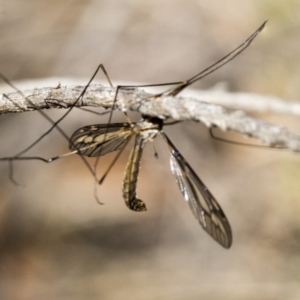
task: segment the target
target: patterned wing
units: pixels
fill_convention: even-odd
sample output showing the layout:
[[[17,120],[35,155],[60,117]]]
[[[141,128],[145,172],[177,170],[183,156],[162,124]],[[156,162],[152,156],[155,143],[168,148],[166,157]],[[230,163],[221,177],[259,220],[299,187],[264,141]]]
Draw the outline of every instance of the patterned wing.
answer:
[[[230,248],[232,241],[231,227],[225,215],[217,201],[184,158],[178,151],[166,135],[162,131],[162,135],[168,144],[171,151],[170,164],[172,172],[175,177],[184,198],[188,203],[195,217],[206,232],[221,245],[226,248]]]
[[[80,155],[91,157],[96,157],[101,156],[114,151],[120,150],[126,143],[128,139],[132,134],[132,126],[128,123],[114,123],[112,124],[99,124],[82,127],[74,132],[70,139],[69,146],[71,151],[77,150]]]

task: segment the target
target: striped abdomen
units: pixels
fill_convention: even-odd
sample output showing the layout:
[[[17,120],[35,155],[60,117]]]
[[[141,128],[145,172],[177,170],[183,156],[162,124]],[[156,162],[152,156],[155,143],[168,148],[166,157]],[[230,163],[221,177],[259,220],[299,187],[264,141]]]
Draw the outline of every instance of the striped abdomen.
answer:
[[[141,200],[136,197],[136,192],[137,182],[140,165],[142,154],[143,149],[148,139],[143,135],[145,134],[137,134],[135,139],[135,143],[130,155],[125,171],[123,182],[123,197],[127,206],[132,210],[137,211],[146,211],[147,209],[145,203]]]

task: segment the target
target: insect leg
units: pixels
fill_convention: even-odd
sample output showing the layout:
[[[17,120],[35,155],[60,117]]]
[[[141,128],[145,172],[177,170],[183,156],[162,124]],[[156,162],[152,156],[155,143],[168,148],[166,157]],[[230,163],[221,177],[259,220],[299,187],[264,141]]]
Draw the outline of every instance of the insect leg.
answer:
[[[104,181],[106,177],[112,168],[115,164],[122,153],[128,144],[130,140],[130,137],[126,142],[123,147],[117,154],[107,169],[104,173],[102,177],[99,179],[98,183],[101,185]]]
[[[175,96],[188,86],[201,79],[212,73],[223,66],[229,62],[246,49],[263,29],[268,21],[265,21],[253,34],[240,45],[232,51],[222,58],[215,63],[205,69],[199,73],[195,75],[189,79],[180,83],[179,84],[179,85],[172,90],[160,94],[156,96],[159,96],[164,95]]]
[[[112,87],[112,84],[107,72],[103,64],[100,64],[97,68],[92,77],[89,81],[80,95],[73,104],[63,116],[58,120],[56,122],[49,117],[44,111],[38,110],[38,112],[52,124],[52,127],[48,130],[34,142],[10,159],[9,158],[10,169],[10,178],[13,182],[17,184],[16,180],[14,180],[13,175],[13,166],[12,164],[14,160],[17,160],[16,157],[19,157],[28,151],[33,147],[55,128],[60,132],[65,139],[69,141],[69,137],[58,125],[70,112],[79,100],[82,99],[88,87],[100,69],[101,69],[109,83]],[[4,75],[0,73],[0,78],[14,89],[21,95],[26,98],[24,94],[7,79]],[[88,163],[85,158],[81,156],[81,158],[92,174],[94,178],[96,175],[92,168]],[[41,157],[28,157],[23,159],[25,160],[32,159],[36,159],[41,160],[45,162],[50,162],[49,160]],[[34,106],[28,98],[30,104]],[[3,158],[2,160],[7,160],[8,158]],[[8,98],[5,94],[4,96]]]
[[[246,143],[238,142],[215,136],[213,133],[213,131],[214,127],[210,127],[212,128],[209,128],[209,133],[211,138],[217,141],[222,142],[229,144],[241,146],[245,146],[257,148],[274,149],[285,149],[282,147],[278,146],[278,147],[263,145],[258,145]]]
[[[98,195],[97,190],[98,185],[101,185],[104,181],[108,174],[119,158],[128,144],[131,138],[128,138],[124,145],[117,154],[107,169],[99,180],[95,176],[94,187],[94,197],[99,204],[103,204],[99,199]],[[97,163],[99,160],[99,156],[97,159]],[[96,172],[95,168],[94,167],[94,172]],[[95,166],[96,168],[96,163]]]
[[[122,89],[129,89],[137,87],[146,87],[161,86],[172,85],[176,84],[178,86],[171,90],[166,92],[155,95],[155,98],[165,94],[166,95],[176,96],[180,92],[188,86],[210,74],[218,69],[233,59],[247,48],[255,38],[262,30],[267,22],[264,22],[254,33],[239,46],[228,54],[215,63],[194,76],[186,81],[182,82],[176,82],[157,84],[143,85],[133,86],[135,85],[127,86],[120,86],[122,85],[117,86],[113,104],[112,107],[111,113],[109,117],[108,123],[110,123],[112,118],[112,113],[115,107],[117,100],[118,93]],[[96,166],[99,160],[97,160],[94,168],[94,172],[96,172]],[[125,179],[127,174],[125,172]],[[130,165],[130,159],[128,164]],[[135,198],[135,192],[133,197]],[[135,191],[135,185],[134,188]]]

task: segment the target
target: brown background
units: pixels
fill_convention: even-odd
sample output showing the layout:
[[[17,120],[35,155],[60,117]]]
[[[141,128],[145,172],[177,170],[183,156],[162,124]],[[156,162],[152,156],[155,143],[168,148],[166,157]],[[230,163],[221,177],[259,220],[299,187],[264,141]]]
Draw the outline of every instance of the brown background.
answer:
[[[148,212],[139,214],[129,211],[124,205],[121,193],[122,177],[129,150],[122,157],[97,192],[105,205],[97,205],[93,195],[93,179],[78,157],[72,157],[47,165],[40,162],[27,161],[14,163],[14,178],[22,185],[16,186],[10,181],[8,163],[0,163],[0,299],[243,299],[298,299],[300,295],[300,219],[299,156],[288,152],[247,148],[217,143],[209,138],[205,127],[200,124],[188,123],[166,129],[166,131],[219,201],[232,225],[234,237],[233,247],[227,252],[207,236],[197,223],[183,200],[169,169],[168,153],[164,143],[157,139],[155,146],[159,154],[159,160],[155,160],[151,144],[145,150],[138,187],[139,196],[147,203]],[[194,88],[210,88],[219,83],[225,84],[229,90],[269,94],[296,100],[300,95],[299,75],[300,5],[298,1],[221,0],[209,1],[157,1],[116,0],[104,1],[11,0],[0,3],[0,71],[21,88],[48,85],[67,84],[71,82],[85,84],[99,63],[104,63],[114,83],[138,82],[151,83],[184,80],[211,64],[237,46],[259,27],[264,20],[269,19],[267,28],[244,53],[222,69],[196,84]],[[0,156],[11,156],[21,150],[50,126],[37,112],[20,115],[0,116]],[[68,151],[67,142],[54,132],[30,152],[31,155],[54,156]],[[80,111],[73,111],[61,126],[70,134],[79,127],[108,120]],[[267,120],[286,125],[297,131],[297,120],[290,117],[259,116]],[[114,156],[108,156],[100,159],[100,175]],[[59,111],[49,113],[56,118],[63,112]],[[121,114],[116,120],[125,120]]]

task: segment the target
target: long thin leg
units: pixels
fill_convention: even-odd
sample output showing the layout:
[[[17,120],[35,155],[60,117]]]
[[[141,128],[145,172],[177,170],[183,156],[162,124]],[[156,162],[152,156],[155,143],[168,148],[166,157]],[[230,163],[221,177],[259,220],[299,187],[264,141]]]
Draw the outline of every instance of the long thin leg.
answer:
[[[0,78],[7,84],[15,90],[23,97],[26,99],[26,97],[22,91],[20,90],[9,81],[4,75],[0,73]],[[40,110],[37,111],[47,120],[52,124],[56,123],[44,112],[45,111]],[[57,129],[62,135],[63,136],[68,139],[68,137],[66,133],[58,126],[56,126]],[[3,94],[4,97],[11,101],[13,101],[5,94]],[[34,106],[34,105],[27,97],[27,99],[30,104]],[[17,153],[16,157],[18,155]]]
[[[229,62],[246,49],[263,29],[268,21],[265,21],[253,34],[240,45],[235,49],[225,56],[212,65],[192,77],[186,81],[180,83],[179,86],[172,90],[159,94],[160,95],[164,95],[175,96],[184,89],[195,82],[205,77],[223,66]]]
[[[56,160],[66,157],[71,155],[76,154],[80,151],[79,150],[75,150],[75,151],[65,153],[61,155],[49,158],[45,158],[37,156],[25,156],[7,157],[2,157],[1,156],[0,161],[12,161],[16,160],[20,161],[25,160],[38,160],[47,163],[51,163]]]
[[[220,68],[224,65],[229,62],[246,49],[263,29],[268,21],[265,21],[253,34],[240,45],[235,49],[215,63],[202,71],[198,73],[189,79],[185,81],[181,81],[164,83],[153,84],[137,85],[126,85],[128,86],[119,85],[116,87],[116,91],[114,100],[112,108],[114,108],[119,90],[124,89],[128,89],[144,87],[156,87],[174,85],[179,85],[171,90],[161,93],[154,95],[157,97],[164,95],[176,96],[180,92],[188,86],[210,74]]]
[[[135,88],[144,87],[151,87],[164,86],[178,84],[182,82],[173,82],[169,83],[150,84],[142,85],[117,85],[115,94],[111,111],[109,113],[108,124],[110,124],[112,119],[113,112],[115,108],[119,91],[123,89],[123,90]],[[99,184],[103,183],[103,182],[111,168],[116,162],[120,154],[117,154],[116,158],[115,158],[111,167],[109,168],[108,172],[105,172],[105,176],[101,178],[100,177]],[[94,164],[94,168],[93,170],[95,174],[97,174],[96,172],[98,163],[101,156],[101,152],[99,156],[96,160]],[[126,118],[128,122],[128,123],[132,124],[132,122],[126,112],[124,112]],[[104,136],[104,142],[105,140],[108,132],[106,132]],[[110,80],[110,85],[113,86],[111,82]]]
[[[212,138],[217,141],[222,142],[229,144],[241,146],[253,147],[253,148],[276,149],[285,149],[282,147],[275,147],[263,145],[257,145],[246,143],[238,142],[222,138],[218,137],[213,134],[213,128],[209,128],[209,133],[211,137]]]
[[[97,68],[93,75],[79,96],[72,105],[63,116],[56,121],[55,122],[48,116],[42,111],[38,110],[52,125],[45,133],[41,135],[38,139],[23,150],[16,154],[15,156],[19,156],[27,152],[28,151],[39,142],[55,128],[59,128],[58,129],[62,134],[64,136],[68,138],[66,134],[62,132],[58,125],[71,111],[82,98],[83,98],[86,91],[91,83],[94,79],[100,69],[102,70],[111,86],[111,82],[103,65],[104,64],[100,64]],[[2,79],[4,81],[16,90],[23,96],[26,98],[24,94],[14,86],[10,83],[4,75],[0,73],[0,76]]]
[[[95,176],[94,187],[94,197],[98,203],[102,205],[103,204],[100,200],[98,196],[97,189],[98,185],[101,185],[104,181],[108,174],[119,158],[128,144],[131,138],[129,138],[122,148],[117,154],[103,175],[98,181],[97,176],[97,175]],[[97,164],[99,160],[99,157],[97,157],[97,160],[94,166],[94,171],[96,175],[96,170]]]
[[[27,98],[26,97],[21,90],[20,90],[9,81],[4,75],[0,73],[0,77],[3,81],[14,89],[22,96],[25,98]],[[9,159],[9,177],[12,182],[17,185],[19,185],[19,183],[14,179],[13,174],[13,159],[14,161],[13,157],[10,161]],[[56,123],[44,112],[40,110],[37,111],[47,120],[52,124]],[[56,126],[56,128],[61,134],[64,138],[68,140],[69,138],[65,132],[58,126]],[[88,164],[84,158],[83,159],[84,163],[87,165],[91,172],[91,168]],[[9,100],[11,99],[5,94],[2,95]],[[34,106],[34,105],[28,98],[29,103]]]
[[[66,113],[56,121],[53,124],[46,132],[39,137],[36,141],[20,152],[15,156],[19,156],[25,153],[29,150],[35,145],[39,142],[55,128],[71,111],[75,106],[83,97],[87,89],[95,77],[102,65],[99,65],[94,73],[92,77],[79,96],[75,101],[72,106],[68,109]]]
[[[104,173],[102,177],[98,180],[98,183],[101,185],[104,181],[106,177],[112,168],[115,164],[122,153],[128,144],[130,140],[130,138],[129,138],[126,143],[125,143],[123,147],[117,154],[107,169]]]
[[[47,114],[40,110],[37,111],[52,124],[52,127],[34,142],[10,159],[10,178],[16,185],[17,183],[13,176],[13,160],[17,160],[16,157],[18,157],[30,150],[33,147],[55,128],[59,131],[66,140],[70,140],[68,136],[58,125],[70,112],[76,104],[84,95],[88,87],[100,69],[102,70],[106,78],[112,87],[112,84],[107,72],[103,64],[100,64],[80,95],[73,104],[63,116],[58,120],[56,122],[50,118]],[[2,74],[0,72],[0,78],[19,93],[25,98],[27,97]],[[85,158],[82,155],[81,158],[92,174],[95,178],[96,174],[95,173]],[[38,159],[37,157],[29,157],[23,159]],[[48,160],[40,157],[39,159],[43,161],[48,162]],[[27,99],[31,105],[35,105],[28,99]],[[6,160],[6,158],[0,160]]]

